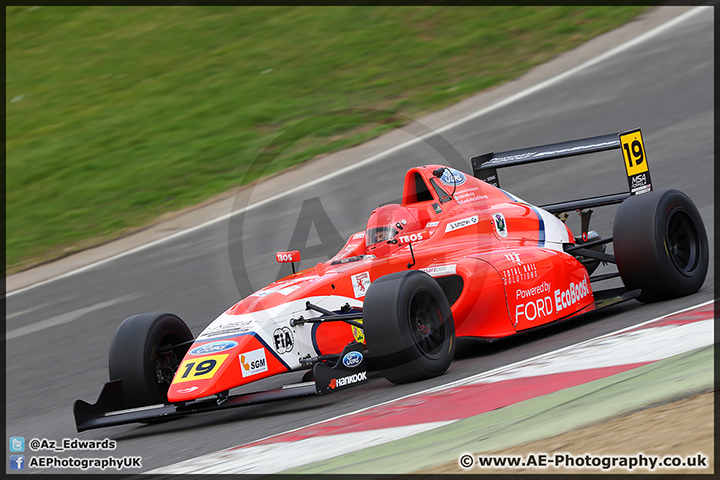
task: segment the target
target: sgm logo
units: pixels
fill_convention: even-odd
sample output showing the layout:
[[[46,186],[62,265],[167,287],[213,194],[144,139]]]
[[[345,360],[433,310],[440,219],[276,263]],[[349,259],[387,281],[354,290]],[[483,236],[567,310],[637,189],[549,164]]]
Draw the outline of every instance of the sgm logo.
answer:
[[[453,222],[449,223],[446,227],[445,232],[448,232],[467,227],[478,223],[478,216],[477,215],[470,217]]]
[[[398,241],[401,243],[407,243],[416,241],[423,240],[423,232],[418,232],[408,235],[404,235],[398,236]]]
[[[242,369],[241,367],[242,376],[245,377],[268,371],[267,361],[265,355],[265,351],[264,347],[259,349],[244,353],[239,355],[239,359]]]
[[[367,380],[367,371],[361,372],[351,375],[343,377],[337,378],[332,379],[329,384],[329,388],[333,389],[353,384],[362,381]]]

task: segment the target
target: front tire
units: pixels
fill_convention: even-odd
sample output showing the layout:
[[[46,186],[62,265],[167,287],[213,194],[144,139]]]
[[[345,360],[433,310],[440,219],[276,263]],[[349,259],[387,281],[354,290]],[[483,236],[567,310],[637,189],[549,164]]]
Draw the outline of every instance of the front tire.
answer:
[[[169,350],[168,347],[193,340],[192,333],[185,323],[176,315],[168,313],[147,313],[132,316],[125,319],[118,328],[111,343],[108,362],[110,380],[122,379],[123,383],[125,401],[128,408],[159,404],[168,404],[167,393],[174,374],[188,349],[190,344]]]
[[[707,235],[699,212],[689,197],[678,190],[671,189],[646,193],[628,198],[621,204],[616,213],[613,229],[614,254],[622,280],[628,289],[641,289],[640,302],[651,302],[683,296],[697,292],[705,281],[709,259]]]
[[[455,347],[455,333],[454,324],[448,300],[437,282],[424,272],[412,270],[390,274],[378,279],[369,286],[363,308],[363,327],[370,360],[385,378],[396,384],[418,381],[441,375],[447,370],[453,358]]]

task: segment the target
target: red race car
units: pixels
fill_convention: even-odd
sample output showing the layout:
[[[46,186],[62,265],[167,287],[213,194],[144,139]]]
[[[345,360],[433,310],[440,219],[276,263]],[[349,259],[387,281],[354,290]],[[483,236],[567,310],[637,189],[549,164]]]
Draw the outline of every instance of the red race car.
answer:
[[[129,316],[119,326],[109,350],[109,381],[95,405],[77,400],[74,407],[77,431],[132,422],[150,422],[190,414],[304,395],[329,393],[367,382],[367,369],[376,370],[393,383],[417,381],[444,374],[452,360],[457,336],[495,340],[568,319],[633,298],[646,302],[691,294],[702,286],[708,269],[708,242],[700,215],[689,197],[677,190],[653,191],[641,130],[473,157],[473,176],[439,164],[411,168],[405,175],[401,204],[383,205],[372,212],[365,229],[351,235],[343,248],[328,261],[282,279],[237,302],[206,327],[195,339],[181,318],[167,312]],[[611,149],[621,150],[630,191],[536,207],[500,188],[497,169],[505,167]],[[307,369],[303,382],[277,390],[229,396],[230,389],[270,376]],[[588,227],[592,208],[619,203],[611,237],[602,238]],[[569,210],[581,213],[581,231],[576,237],[565,224]],[[597,291],[596,283],[619,276],[626,288]],[[300,260],[299,251],[279,252],[276,261],[294,264]],[[616,263],[618,272],[591,276],[600,263]],[[604,251],[613,242],[613,255]]]

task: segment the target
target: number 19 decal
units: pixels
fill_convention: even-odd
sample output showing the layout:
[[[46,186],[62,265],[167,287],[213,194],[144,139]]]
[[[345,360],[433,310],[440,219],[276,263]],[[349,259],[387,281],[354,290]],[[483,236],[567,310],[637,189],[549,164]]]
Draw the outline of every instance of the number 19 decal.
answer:
[[[174,384],[194,380],[200,380],[212,378],[228,355],[224,354],[221,355],[214,355],[194,358],[184,361],[180,366],[177,371],[173,381]]]
[[[619,138],[624,159],[625,167],[628,178],[628,183],[631,195],[636,195],[652,191],[652,187],[648,163],[641,133],[640,128],[619,134]]]
[[[628,177],[648,171],[648,167],[646,157],[644,146],[640,129],[635,130],[623,133],[619,136],[625,161],[625,165]]]

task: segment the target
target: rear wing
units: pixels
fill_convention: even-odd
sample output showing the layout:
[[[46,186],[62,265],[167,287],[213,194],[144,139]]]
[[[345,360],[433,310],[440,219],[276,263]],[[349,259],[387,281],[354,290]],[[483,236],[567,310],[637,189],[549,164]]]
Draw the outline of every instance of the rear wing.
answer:
[[[619,203],[630,196],[652,191],[648,162],[640,128],[629,131],[575,140],[496,153],[489,153],[471,158],[474,176],[496,187],[500,188],[497,170],[508,167],[616,149],[621,149],[628,180],[629,192],[619,193],[543,206],[545,210],[555,213],[565,211]]]

